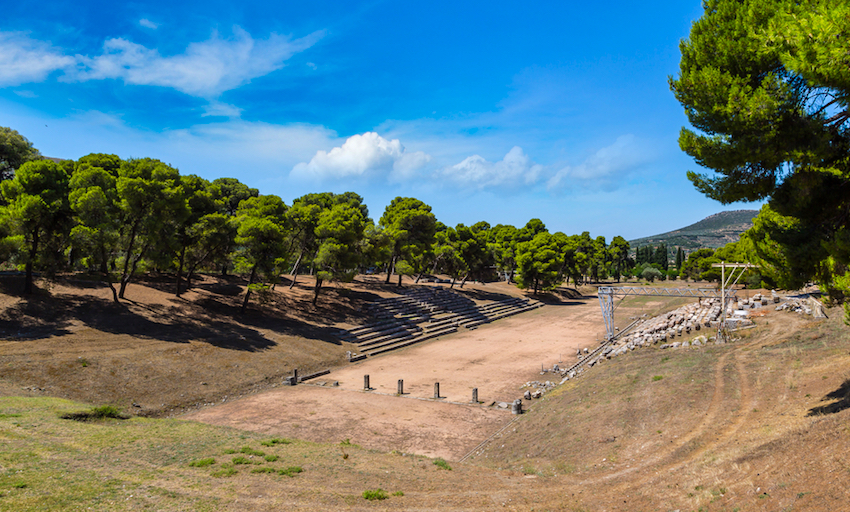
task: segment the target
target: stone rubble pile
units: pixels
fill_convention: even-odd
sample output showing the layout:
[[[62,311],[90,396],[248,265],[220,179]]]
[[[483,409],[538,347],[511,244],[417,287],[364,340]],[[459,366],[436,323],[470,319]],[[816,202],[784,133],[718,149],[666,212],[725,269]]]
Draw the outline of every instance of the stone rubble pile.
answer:
[[[553,389],[557,386],[557,383],[549,381],[542,382],[538,381],[530,381],[525,383],[524,388],[534,388],[534,390],[528,389],[525,391],[523,399],[528,400],[541,398],[543,394]]]
[[[686,305],[668,313],[644,321],[636,327],[634,332],[621,340],[607,347],[602,353],[602,357],[609,359],[626,353],[639,347],[648,346],[691,334],[693,332],[708,328],[716,327],[721,313],[720,299],[703,299],[696,303]],[[675,342],[676,347],[680,346],[681,342]]]
[[[790,297],[784,302],[775,308],[778,311],[785,311],[794,312],[800,314],[810,315],[815,318],[827,318],[823,304],[812,296],[801,296],[799,297]]]

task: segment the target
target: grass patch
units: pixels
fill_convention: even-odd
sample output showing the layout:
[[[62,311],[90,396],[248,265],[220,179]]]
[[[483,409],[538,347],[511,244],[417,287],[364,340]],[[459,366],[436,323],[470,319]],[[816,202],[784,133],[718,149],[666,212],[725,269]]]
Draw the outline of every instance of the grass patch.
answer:
[[[274,462],[278,460],[280,456],[276,455],[265,455],[264,458],[267,462]]]
[[[237,456],[232,459],[232,463],[238,465],[243,465],[254,464],[254,461],[246,457],[242,456]]]
[[[276,469],[268,467],[264,467],[262,468],[258,468],[252,469],[251,473],[276,473],[277,471]]]
[[[211,472],[211,476],[218,478],[224,478],[234,476],[239,472],[235,468],[231,467],[226,467],[212,473]]]
[[[279,475],[284,475],[290,477],[294,477],[295,475],[304,471],[302,467],[298,466],[292,466],[285,468],[278,471]]]
[[[379,500],[384,500],[390,498],[386,491],[379,488],[377,489],[364,491],[362,495],[364,499],[372,501]]]
[[[108,405],[95,407],[87,411],[83,411],[71,413],[66,413],[59,416],[63,419],[67,419],[84,422],[104,420],[107,419],[114,419],[125,420],[130,418],[130,416],[124,413],[114,406]]]
[[[245,446],[241,448],[240,452],[247,455],[251,455],[261,457],[265,456],[264,452],[258,450],[254,450],[247,446]]]
[[[260,444],[269,447],[280,444],[286,445],[287,444],[291,444],[292,442],[291,440],[284,438],[273,438],[271,439],[262,441]]]
[[[438,468],[446,470],[453,470],[445,460],[441,458],[438,458],[433,461],[433,464],[437,466]]]
[[[659,381],[663,379],[664,377],[660,375],[657,375],[652,377],[652,381]]]
[[[393,496],[400,496],[398,497],[404,496],[404,492],[400,491],[397,491],[392,493]]]
[[[189,467],[206,467],[212,465],[216,463],[215,459],[211,457],[205,458],[193,461],[189,463]]]

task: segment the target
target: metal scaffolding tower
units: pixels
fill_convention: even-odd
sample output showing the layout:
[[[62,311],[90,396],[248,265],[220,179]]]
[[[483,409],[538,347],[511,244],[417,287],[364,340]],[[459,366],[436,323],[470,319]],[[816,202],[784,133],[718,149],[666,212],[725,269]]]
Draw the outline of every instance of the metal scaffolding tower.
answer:
[[[598,287],[598,296],[606,331],[606,340],[612,339],[615,333],[614,320],[614,297],[639,296],[692,297],[699,298],[721,298],[721,321],[718,328],[718,339],[726,339],[726,306],[731,298],[737,294],[734,288],[747,268],[756,268],[756,265],[724,262],[717,264],[713,264],[712,267],[721,268],[721,280],[719,288],[665,288],[643,287]],[[740,271],[735,279],[735,272],[740,269]],[[731,269],[727,277],[726,269]]]
[[[598,287],[598,296],[606,329],[606,340],[611,338],[615,335],[614,318],[614,297],[637,296],[687,297],[704,298],[723,298],[722,290],[710,288],[665,288],[643,287]],[[728,290],[728,295],[734,295],[736,290]]]

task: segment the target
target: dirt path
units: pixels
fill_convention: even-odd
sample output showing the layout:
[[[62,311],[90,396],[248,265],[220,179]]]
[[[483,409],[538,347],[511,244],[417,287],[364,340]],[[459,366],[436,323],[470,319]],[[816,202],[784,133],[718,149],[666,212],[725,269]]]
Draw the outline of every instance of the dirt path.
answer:
[[[574,361],[577,347],[595,347],[602,323],[596,299],[587,299],[564,305],[552,305],[466,331],[340,368],[314,382],[339,383],[337,387],[308,385],[277,389],[189,414],[188,419],[316,441],[336,442],[345,439],[369,448],[410,452],[456,460],[512,419],[509,411],[470,404],[472,388],[477,388],[480,401],[487,405],[493,402],[509,402],[521,396],[524,383],[534,380],[561,380],[558,374],[540,375],[541,365],[548,368],[559,362],[564,366]],[[369,375],[372,392],[363,391],[363,375]],[[405,396],[396,396],[398,379],[403,379]],[[435,382],[440,382],[440,400],[433,399]]]

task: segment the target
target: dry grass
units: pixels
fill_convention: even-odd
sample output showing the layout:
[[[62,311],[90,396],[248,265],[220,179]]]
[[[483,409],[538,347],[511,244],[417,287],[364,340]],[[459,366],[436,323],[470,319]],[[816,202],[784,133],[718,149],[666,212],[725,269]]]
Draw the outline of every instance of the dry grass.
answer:
[[[123,421],[81,422],[62,420],[59,415],[89,408],[83,404],[44,396],[0,397],[0,511],[7,510],[370,510],[374,509],[570,511],[587,510],[844,510],[850,499],[850,334],[837,308],[828,321],[814,322],[794,314],[770,312],[732,344],[680,350],[641,349],[594,367],[591,371],[546,395],[466,462],[447,461],[448,472],[426,457],[372,451],[350,444],[308,442],[178,420],[137,417]],[[321,338],[333,324],[357,323],[365,294],[390,294],[376,283],[328,293],[332,319],[295,302],[294,310],[268,305],[243,318],[232,311],[239,298],[212,290],[229,284],[206,282],[212,289],[178,301],[152,285],[144,302],[140,285],[131,287],[128,296],[137,301],[114,310],[100,299],[101,289],[56,285],[48,295],[25,304],[8,294],[0,294],[5,316],[0,326],[7,340],[0,342],[0,394],[71,396],[90,403],[111,403],[131,412],[160,415],[198,403],[218,401],[269,387],[296,364],[305,370],[339,361],[347,348]],[[622,304],[617,311],[618,322],[632,312],[672,307],[645,300]],[[365,490],[383,489],[390,498],[373,502],[362,498]],[[279,300],[296,301],[310,292],[305,288]]]

